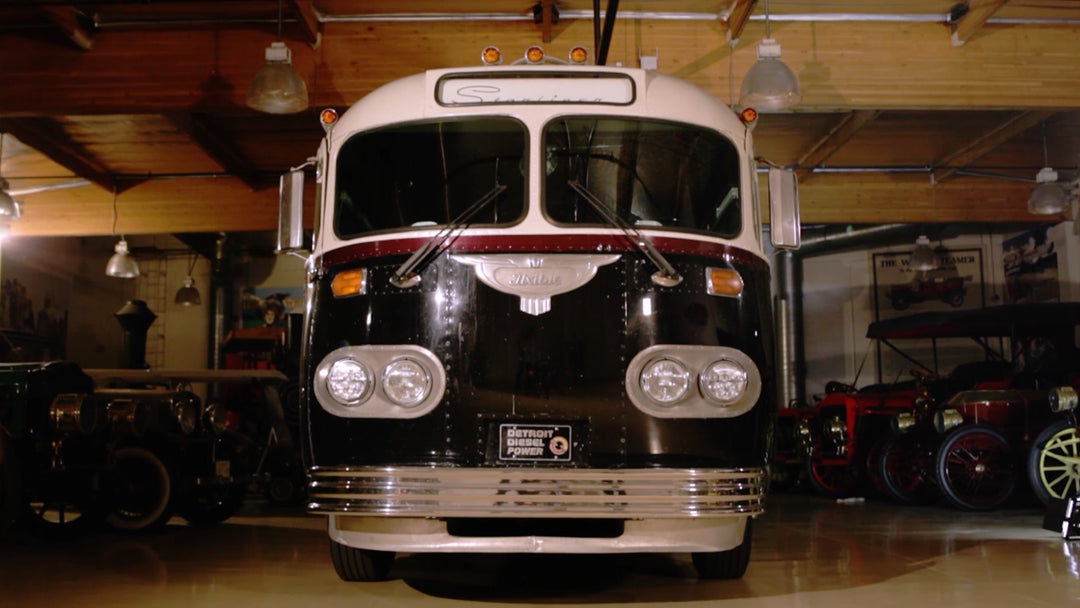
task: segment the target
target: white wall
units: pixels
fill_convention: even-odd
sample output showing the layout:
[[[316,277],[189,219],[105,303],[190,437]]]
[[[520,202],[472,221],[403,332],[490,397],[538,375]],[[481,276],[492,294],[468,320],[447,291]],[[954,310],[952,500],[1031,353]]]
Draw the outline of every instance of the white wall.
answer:
[[[824,393],[825,382],[836,380],[861,386],[873,383],[910,379],[910,369],[915,365],[891,353],[887,348],[883,350],[881,376],[877,374],[877,347],[865,337],[868,325],[875,320],[873,296],[873,254],[892,251],[911,251],[913,244],[865,251],[851,251],[803,259],[803,320],[806,369],[806,394],[809,401]],[[1017,233],[989,233],[962,236],[940,242],[946,249],[979,249],[982,253],[986,307],[1005,303],[1005,281],[1002,242]],[[1048,232],[1058,250],[1058,270],[1062,301],[1080,301],[1080,242],[1073,221],[1053,226]],[[938,370],[944,374],[960,363],[982,357],[979,347],[967,339],[938,341]],[[921,361],[933,364],[932,349],[927,341],[906,341],[904,351],[913,353]]]

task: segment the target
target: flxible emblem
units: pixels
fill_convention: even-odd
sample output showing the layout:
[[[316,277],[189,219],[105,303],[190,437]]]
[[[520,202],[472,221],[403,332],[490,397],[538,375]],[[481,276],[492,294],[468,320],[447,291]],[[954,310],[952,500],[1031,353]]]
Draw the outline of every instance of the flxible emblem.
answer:
[[[455,254],[450,257],[456,261],[473,266],[479,280],[500,292],[520,297],[520,308],[523,312],[534,315],[541,315],[551,310],[551,297],[574,290],[589,282],[596,274],[600,267],[614,262],[620,258],[620,254]]]

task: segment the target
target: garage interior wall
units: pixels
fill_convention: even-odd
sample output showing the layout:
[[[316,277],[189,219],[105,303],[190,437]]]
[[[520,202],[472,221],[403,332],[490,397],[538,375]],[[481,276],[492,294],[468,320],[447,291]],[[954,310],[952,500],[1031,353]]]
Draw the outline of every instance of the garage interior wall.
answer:
[[[810,257],[803,260],[803,287],[804,343],[806,366],[805,390],[809,400],[824,393],[827,381],[838,381],[859,386],[880,382],[911,379],[911,363],[894,358],[877,373],[877,348],[866,336],[868,325],[875,320],[873,257],[875,253],[910,252],[912,245],[846,252]],[[981,252],[984,269],[985,306],[1007,304],[1003,252],[1003,242],[1020,233],[1011,232],[964,235],[939,242],[948,250],[973,249]],[[1046,237],[1053,241],[1057,256],[1057,279],[1060,289],[1060,301],[1080,301],[1080,240],[1074,222],[1063,222],[1048,228]],[[947,372],[957,364],[982,356],[980,349],[967,339],[939,340],[938,347],[938,366],[941,373]],[[906,344],[919,361],[933,361],[929,343]],[[947,306],[940,304],[934,307],[920,308],[914,306],[903,313],[915,313],[927,309],[946,310]]]

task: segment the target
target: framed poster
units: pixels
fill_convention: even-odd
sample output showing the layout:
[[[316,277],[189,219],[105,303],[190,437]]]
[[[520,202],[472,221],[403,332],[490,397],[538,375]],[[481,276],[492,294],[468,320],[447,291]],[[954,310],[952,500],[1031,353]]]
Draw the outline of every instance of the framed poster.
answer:
[[[1006,303],[1051,302],[1060,300],[1060,284],[1058,278],[1058,261],[1054,243],[1047,233],[1048,227],[1042,226],[1019,234],[1002,242],[1004,270],[1006,289]]]

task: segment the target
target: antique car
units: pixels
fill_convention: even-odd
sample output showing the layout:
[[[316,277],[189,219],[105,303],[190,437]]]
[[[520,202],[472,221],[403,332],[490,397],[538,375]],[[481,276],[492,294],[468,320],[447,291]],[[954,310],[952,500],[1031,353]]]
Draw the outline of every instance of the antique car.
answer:
[[[825,396],[815,405],[816,412],[804,434],[808,434],[811,447],[807,461],[807,478],[812,488],[820,495],[839,498],[881,490],[877,464],[883,442],[888,439],[892,420],[899,414],[912,411],[915,398],[915,384],[913,380],[890,384],[877,384],[858,389],[837,383],[830,383]]]
[[[966,289],[965,282],[972,277],[959,276],[953,267],[951,270],[934,270],[917,272],[915,278],[906,283],[892,285],[888,292],[888,297],[894,309],[899,310],[905,310],[913,303],[939,300],[955,307],[959,307],[963,305],[966,295]]]
[[[872,324],[869,333],[886,342],[902,339],[930,339],[935,345],[940,338],[971,338],[983,348],[986,359],[963,364],[944,377],[925,373],[925,406],[910,414],[896,417],[897,436],[884,446],[880,464],[882,483],[892,497],[903,502],[928,502],[939,490],[952,505],[967,510],[989,510],[1007,502],[1021,481],[1026,462],[1035,494],[1046,500],[1048,484],[1057,486],[1056,492],[1063,491],[1069,478],[1069,445],[1067,422],[1055,422],[1069,407],[1070,384],[1077,383],[1077,352],[1074,329],[1080,321],[1080,302],[1007,305],[967,311],[924,313]],[[1029,453],[1034,444],[1043,448],[1049,443],[1052,463],[1039,465]],[[1064,467],[1065,477],[1053,474],[1055,467]]]

